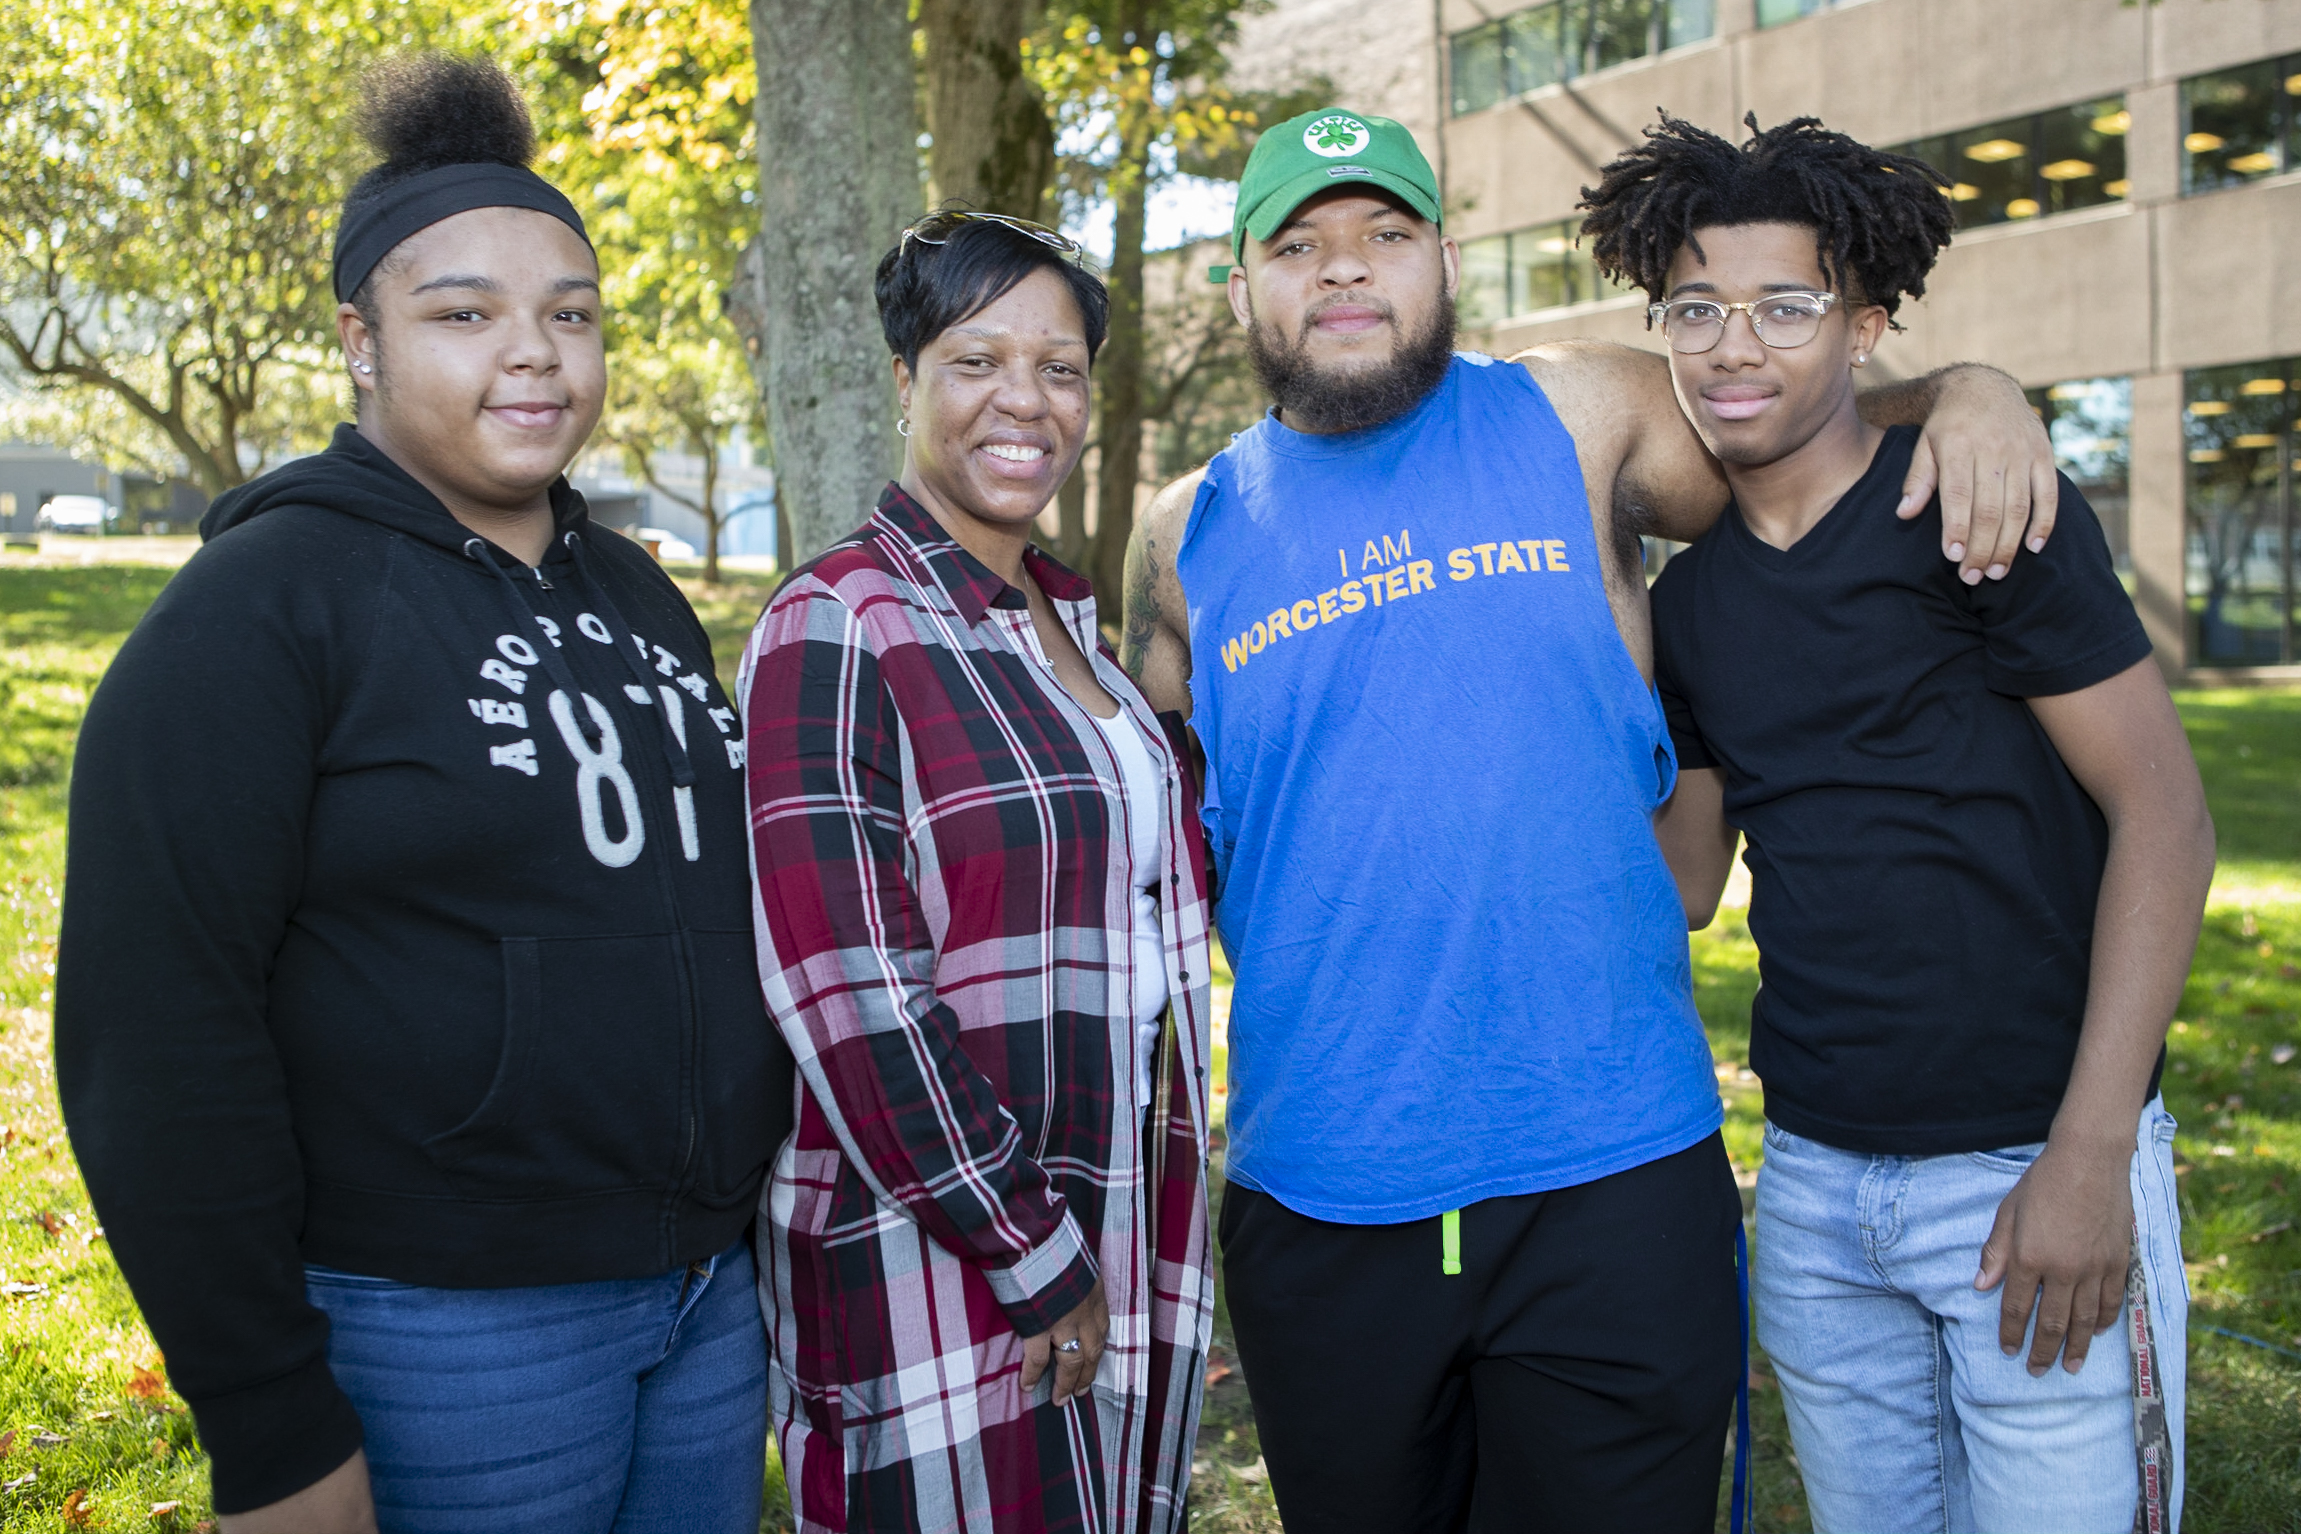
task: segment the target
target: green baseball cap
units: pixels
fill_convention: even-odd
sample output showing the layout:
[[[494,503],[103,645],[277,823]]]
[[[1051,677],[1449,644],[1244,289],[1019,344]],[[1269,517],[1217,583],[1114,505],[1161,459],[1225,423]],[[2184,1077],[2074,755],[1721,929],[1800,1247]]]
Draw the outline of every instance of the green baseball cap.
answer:
[[[1306,199],[1323,190],[1341,185],[1372,184],[1396,194],[1415,212],[1435,225],[1442,222],[1437,177],[1409,131],[1395,120],[1328,107],[1303,114],[1262,132],[1250,156],[1239,186],[1232,235],[1234,259],[1242,259],[1246,238],[1267,239]],[[1227,279],[1227,266],[1209,271],[1214,281]]]

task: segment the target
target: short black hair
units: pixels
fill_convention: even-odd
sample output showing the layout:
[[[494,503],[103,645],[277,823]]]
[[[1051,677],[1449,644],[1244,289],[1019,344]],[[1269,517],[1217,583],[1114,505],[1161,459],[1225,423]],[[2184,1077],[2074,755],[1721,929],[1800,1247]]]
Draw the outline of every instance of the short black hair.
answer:
[[[970,219],[953,223],[940,244],[914,238],[902,241],[884,255],[876,268],[875,295],[889,351],[915,370],[920,351],[949,328],[984,310],[1041,268],[1056,272],[1070,291],[1084,324],[1090,366],[1108,333],[1109,297],[1105,284],[1079,261],[1015,228],[989,219]]]
[[[357,131],[383,159],[357,179],[345,200],[347,211],[369,201],[396,183],[441,166],[492,162],[526,168],[535,156],[535,132],[522,93],[498,65],[484,58],[421,52],[387,61],[368,71],[361,81],[361,102],[355,118]],[[361,284],[350,300],[372,331],[379,326],[372,285],[389,263],[389,256]]]
[[[1823,273],[1852,300],[1882,306],[1891,318],[1903,296],[1922,298],[1927,274],[1954,231],[1949,178],[1921,159],[1871,148],[1806,116],[1760,131],[1754,113],[1744,118],[1752,136],[1739,146],[1663,112],[1659,126],[1646,130],[1645,142],[1604,166],[1598,188],[1582,188],[1583,236],[1591,240],[1593,261],[1607,275],[1643,288],[1655,302],[1665,299],[1670,266],[1683,246],[1703,255],[1694,234],[1698,228],[1780,223],[1813,228]]]

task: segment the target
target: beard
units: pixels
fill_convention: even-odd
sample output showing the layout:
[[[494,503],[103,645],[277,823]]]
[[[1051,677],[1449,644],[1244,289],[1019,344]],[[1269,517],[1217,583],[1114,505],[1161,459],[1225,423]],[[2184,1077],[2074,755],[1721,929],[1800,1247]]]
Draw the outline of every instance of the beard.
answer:
[[[1397,330],[1396,310],[1383,301],[1339,296],[1312,308],[1290,344],[1277,328],[1256,318],[1248,327],[1248,348],[1255,375],[1289,427],[1322,435],[1364,430],[1402,416],[1420,404],[1445,376],[1452,359],[1456,326],[1454,300],[1441,289],[1428,322],[1418,334],[1401,337],[1389,359],[1375,366],[1349,371],[1321,371],[1309,357],[1309,339],[1321,311],[1335,303],[1345,302],[1377,308]]]

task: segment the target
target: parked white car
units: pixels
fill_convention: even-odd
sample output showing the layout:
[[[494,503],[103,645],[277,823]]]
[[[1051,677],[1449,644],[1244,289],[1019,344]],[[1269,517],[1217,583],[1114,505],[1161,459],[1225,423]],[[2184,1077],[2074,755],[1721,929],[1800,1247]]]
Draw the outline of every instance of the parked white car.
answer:
[[[640,526],[632,532],[632,537],[646,547],[660,560],[691,560],[699,557],[698,551],[693,545],[664,529]]]
[[[64,533],[102,534],[112,514],[110,504],[98,496],[74,494],[53,496],[37,513],[35,523],[36,531]]]

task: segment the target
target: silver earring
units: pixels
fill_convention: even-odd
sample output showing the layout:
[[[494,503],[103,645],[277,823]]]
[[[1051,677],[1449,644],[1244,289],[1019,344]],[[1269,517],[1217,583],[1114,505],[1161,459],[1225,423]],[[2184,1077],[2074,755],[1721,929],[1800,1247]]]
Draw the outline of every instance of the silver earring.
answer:
[[[911,434],[911,427],[907,418],[899,418],[896,429],[899,435],[908,438]]]
[[[372,366],[362,361],[355,360],[353,364],[356,370],[363,374],[373,374],[374,370]]]
[[[1858,367],[1866,365],[1866,353],[1857,353],[1854,359],[1854,365]]]

